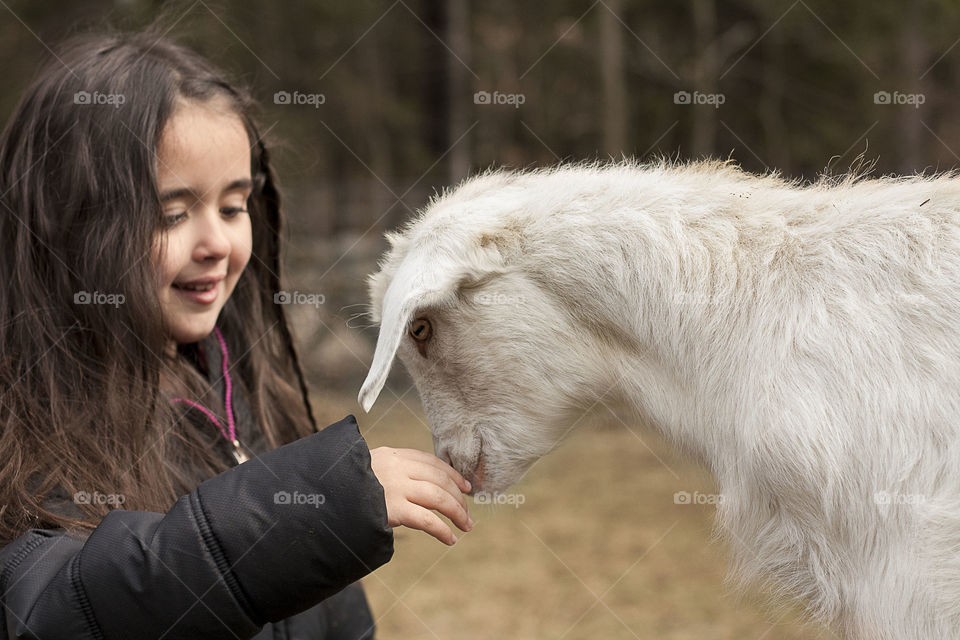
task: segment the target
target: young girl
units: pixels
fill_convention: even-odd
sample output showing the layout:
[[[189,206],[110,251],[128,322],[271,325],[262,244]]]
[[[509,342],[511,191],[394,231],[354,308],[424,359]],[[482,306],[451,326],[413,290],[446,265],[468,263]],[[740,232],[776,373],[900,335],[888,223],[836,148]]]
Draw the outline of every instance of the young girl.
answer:
[[[317,433],[293,342],[280,303],[280,201],[267,153],[251,115],[251,101],[202,58],[152,34],[82,37],[62,49],[23,96],[0,140],[0,549],[0,638],[371,638],[374,624],[357,580],[391,559],[395,525],[418,528],[451,545],[457,538],[433,510],[445,514],[464,532],[472,527],[462,494],[470,484],[445,463],[425,452],[381,448],[369,452],[352,415]]]

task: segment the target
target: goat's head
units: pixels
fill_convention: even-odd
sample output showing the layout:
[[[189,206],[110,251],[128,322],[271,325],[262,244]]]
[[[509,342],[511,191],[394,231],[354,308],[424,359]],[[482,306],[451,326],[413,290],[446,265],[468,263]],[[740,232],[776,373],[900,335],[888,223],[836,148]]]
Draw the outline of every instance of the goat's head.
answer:
[[[402,234],[388,235],[392,246],[376,273],[370,277],[371,314],[381,325],[373,363],[359,395],[360,405],[368,411],[381,392],[395,356],[400,358],[416,383],[433,436],[436,453],[471,481],[474,491],[498,492],[518,480],[538,458],[552,449],[571,428],[590,382],[590,369],[597,356],[586,335],[542,283],[542,276],[532,276],[517,263],[521,231],[493,227],[475,218],[444,223],[425,216]]]

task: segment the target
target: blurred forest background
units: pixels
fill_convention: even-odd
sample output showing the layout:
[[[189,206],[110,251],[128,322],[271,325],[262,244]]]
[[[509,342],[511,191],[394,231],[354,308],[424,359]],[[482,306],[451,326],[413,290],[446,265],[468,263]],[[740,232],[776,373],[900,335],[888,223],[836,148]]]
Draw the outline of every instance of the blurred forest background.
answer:
[[[846,171],[862,153],[879,174],[948,169],[960,163],[960,123],[954,101],[960,82],[960,5],[954,0],[899,2],[776,0],[619,0],[531,2],[449,0],[232,2],[135,0],[4,0],[0,14],[0,51],[5,81],[0,97],[0,116],[7,116],[49,47],[71,33],[106,26],[136,28],[159,21],[170,35],[206,54],[245,84],[262,103],[262,129],[270,137],[286,197],[289,224],[288,262],[291,290],[324,295],[322,308],[291,308],[299,333],[318,365],[310,370],[314,384],[356,389],[376,334],[358,314],[364,310],[364,278],[385,246],[381,235],[404,221],[436,191],[490,166],[529,167],[600,158],[730,157],[750,171],[778,170],[791,178],[812,179],[825,170]]]
[[[323,304],[289,307],[322,419],[336,420],[349,411],[363,416],[354,399],[372,356],[376,330],[365,317],[366,279],[385,247],[383,233],[400,225],[437,192],[486,167],[539,167],[561,162],[615,158],[730,158],[748,170],[808,180],[866,165],[876,174],[948,170],[960,164],[960,122],[954,100],[960,85],[960,3],[950,0],[904,2],[797,0],[558,0],[551,2],[432,0],[279,1],[0,0],[0,58],[5,82],[0,94],[0,115],[5,119],[51,47],[71,33],[110,26],[136,29],[159,20],[169,34],[224,67],[262,102],[261,130],[267,132],[287,203],[287,278],[291,291],[323,296]],[[366,582],[384,638],[495,637],[814,638],[795,624],[794,612],[735,602],[725,594],[722,551],[709,545],[712,505],[677,505],[674,491],[711,492],[710,478],[605,406],[597,429],[584,431],[531,472],[519,489],[527,499],[523,507],[472,511],[479,526],[450,551],[421,534],[398,529],[397,558]],[[431,447],[429,435],[402,367],[395,367],[389,393],[361,423],[371,445]]]

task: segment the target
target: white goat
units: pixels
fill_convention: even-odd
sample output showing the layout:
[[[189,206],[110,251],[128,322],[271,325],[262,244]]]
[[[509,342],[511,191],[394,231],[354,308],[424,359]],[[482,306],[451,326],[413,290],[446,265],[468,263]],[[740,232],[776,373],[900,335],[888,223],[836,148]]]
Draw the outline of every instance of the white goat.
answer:
[[[473,482],[475,491],[501,492],[558,443],[581,413],[606,394],[628,401],[642,419],[709,466],[724,498],[717,508],[719,524],[734,552],[735,576],[767,578],[780,595],[799,596],[819,618],[853,640],[960,639],[960,179],[950,175],[871,180],[847,177],[799,187],[774,176],[753,176],[725,163],[572,166],[526,173],[490,172],[438,197],[402,233],[388,235],[392,248],[370,280],[373,317],[382,324],[372,367],[359,398],[365,411],[374,404],[397,353],[417,384],[439,454]]]

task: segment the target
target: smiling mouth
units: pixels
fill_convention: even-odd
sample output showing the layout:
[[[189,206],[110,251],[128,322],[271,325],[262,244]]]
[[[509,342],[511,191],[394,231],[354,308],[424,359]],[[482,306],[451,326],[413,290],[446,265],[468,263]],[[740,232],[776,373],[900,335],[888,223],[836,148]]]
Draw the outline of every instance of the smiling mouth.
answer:
[[[196,285],[180,285],[175,283],[170,286],[178,293],[179,297],[193,303],[204,305],[208,305],[213,303],[219,298],[219,280],[218,282],[198,284]]]
[[[172,286],[175,288],[188,291],[207,291],[215,287],[217,283],[209,283],[198,285],[182,285],[174,283]]]

